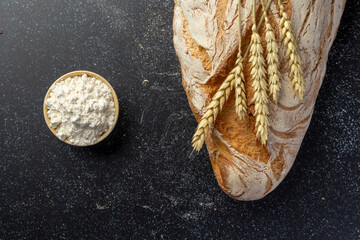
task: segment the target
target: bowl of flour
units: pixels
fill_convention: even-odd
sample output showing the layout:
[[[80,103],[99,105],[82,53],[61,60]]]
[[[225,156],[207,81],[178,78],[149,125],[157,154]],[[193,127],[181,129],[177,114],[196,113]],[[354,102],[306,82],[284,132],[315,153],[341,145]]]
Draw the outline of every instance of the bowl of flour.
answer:
[[[111,85],[102,77],[95,73],[87,71],[75,71],[66,74],[55,81],[49,89],[44,99],[43,110],[45,120],[52,133],[59,139],[71,145],[78,146],[89,146],[94,145],[105,139],[115,127],[119,113],[119,105],[117,96]]]

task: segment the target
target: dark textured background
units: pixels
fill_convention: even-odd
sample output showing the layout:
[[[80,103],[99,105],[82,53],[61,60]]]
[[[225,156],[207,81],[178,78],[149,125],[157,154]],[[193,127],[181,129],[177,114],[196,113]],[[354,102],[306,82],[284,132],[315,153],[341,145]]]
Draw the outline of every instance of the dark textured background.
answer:
[[[177,239],[227,239],[360,239],[360,169],[359,165],[360,111],[360,57],[360,1],[352,0],[348,1],[336,41],[329,57],[327,73],[319,95],[312,121],[293,168],[282,184],[265,199],[253,202],[239,202],[227,197],[217,185],[206,151],[190,156],[190,140],[196,125],[181,85],[180,67],[173,48],[172,31],[173,1],[169,0],[0,0],[0,7],[0,62],[0,239],[52,238],[57,239]],[[71,147],[57,140],[46,127],[42,112],[42,102],[48,87],[61,75],[80,68],[100,73],[113,85],[118,94],[121,110],[118,124],[110,137],[96,146],[85,148]],[[146,78],[149,84],[142,84]]]

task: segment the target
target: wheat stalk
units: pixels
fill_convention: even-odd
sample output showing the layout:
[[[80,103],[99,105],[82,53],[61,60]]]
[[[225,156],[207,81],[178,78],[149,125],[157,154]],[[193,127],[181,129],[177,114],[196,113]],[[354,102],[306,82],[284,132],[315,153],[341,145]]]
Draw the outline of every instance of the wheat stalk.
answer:
[[[219,88],[213,97],[211,101],[207,107],[207,109],[205,113],[202,117],[199,123],[196,131],[193,137],[192,141],[192,145],[194,150],[199,151],[203,145],[206,136],[211,128],[212,128],[219,113],[222,109],[225,103],[229,97],[231,91],[234,87],[235,83],[235,76],[236,66],[229,74]]]
[[[265,19],[265,39],[267,44],[266,48],[267,52],[266,61],[267,59],[267,69],[269,80],[269,92],[273,99],[275,103],[277,103],[279,91],[280,91],[281,86],[280,82],[279,61],[278,48],[279,50],[278,44],[276,40],[275,34],[273,29],[269,22],[269,20],[267,16],[267,12],[265,8],[265,5],[263,0],[261,0],[261,2],[263,10],[263,15]]]
[[[240,118],[244,118],[247,113],[247,108],[245,82],[243,70],[243,60],[249,55],[249,61],[251,65],[251,78],[254,95],[251,101],[255,103],[255,109],[254,113],[255,119],[256,136],[264,146],[268,138],[269,119],[268,98],[268,84],[266,80],[266,75],[268,72],[269,80],[269,91],[275,103],[277,102],[279,93],[281,87],[280,80],[278,47],[274,31],[267,16],[267,12],[273,0],[269,0],[265,7],[263,0],[261,1],[263,12],[258,25],[256,23],[256,0],[253,0],[253,22],[251,40],[243,59],[241,49],[241,20],[240,9],[241,5],[239,0],[238,4],[239,16],[239,50],[235,66],[231,71],[212,98],[206,110],[199,123],[192,140],[192,145],[195,151],[199,151],[204,143],[205,137],[213,127],[216,119],[221,110],[228,99],[232,89],[235,88],[235,95],[236,99],[235,104],[237,114]],[[304,91],[304,83],[302,67],[302,61],[299,52],[292,25],[285,12],[281,0],[278,0],[281,18],[280,25],[283,38],[283,44],[287,46],[287,54],[290,58],[289,62],[291,79],[294,90],[302,100]],[[265,25],[266,55],[267,72],[265,68],[265,61],[260,36],[258,32],[260,26],[265,19]]]
[[[236,112],[240,118],[244,118],[247,113],[247,104],[246,97],[245,80],[243,72],[243,60],[241,52],[241,26],[240,9],[241,5],[239,0],[239,50],[235,66],[231,71],[212,98],[211,101],[207,107],[204,115],[202,116],[192,140],[192,145],[195,151],[199,151],[202,147],[205,141],[205,137],[213,126],[218,115],[222,109],[230,94],[232,89],[235,87],[236,107]],[[244,56],[246,59],[249,53],[251,54],[249,60],[252,66],[251,72],[252,80],[252,86],[254,90],[254,96],[252,100],[255,104],[255,113],[256,121],[255,125],[256,129],[256,135],[263,145],[267,142],[269,121],[268,118],[269,111],[267,106],[268,100],[267,89],[268,87],[265,78],[266,73],[265,66],[265,61],[263,55],[263,50],[260,37],[258,30],[265,17],[265,23],[268,23],[268,19],[263,14],[260,20],[258,26],[256,26],[256,21],[255,10],[256,0],[253,1],[253,13],[254,23],[252,29],[253,32],[250,43]],[[277,57],[277,47],[275,50],[275,46],[271,46],[272,59],[266,60],[277,67],[278,67],[278,59],[273,56],[276,52]],[[273,70],[274,66],[268,69],[274,76],[278,72]],[[269,1],[265,8],[266,12],[269,8],[272,0]],[[274,39],[270,40],[276,43],[274,34]]]
[[[245,80],[243,70],[243,59],[241,53],[241,4],[240,0],[238,2],[238,9],[239,31],[239,49],[236,63],[235,72],[235,105],[236,111],[240,119],[244,118],[247,114],[247,102],[246,97]]]
[[[293,88],[296,93],[300,99],[303,99],[304,87],[305,89],[304,82],[302,66],[302,61],[300,56],[298,52],[298,45],[295,38],[293,29],[292,24],[284,10],[281,0],[278,0],[280,11],[281,20],[280,21],[280,25],[282,29],[281,32],[283,36],[283,44],[287,46],[287,50],[286,54],[290,57],[289,63],[290,69],[290,75],[292,83]]]
[[[261,43],[261,39],[256,29],[256,21],[255,10],[256,0],[253,0],[253,21],[251,41],[250,54],[249,62],[251,63],[251,74],[252,84],[254,95],[252,100],[255,104],[255,113],[254,113],[256,120],[255,125],[256,131],[256,135],[263,145],[265,145],[268,137],[268,129],[269,123],[268,116],[269,112],[267,104],[268,104],[267,85],[265,78],[266,77],[265,62],[263,55],[263,49]]]

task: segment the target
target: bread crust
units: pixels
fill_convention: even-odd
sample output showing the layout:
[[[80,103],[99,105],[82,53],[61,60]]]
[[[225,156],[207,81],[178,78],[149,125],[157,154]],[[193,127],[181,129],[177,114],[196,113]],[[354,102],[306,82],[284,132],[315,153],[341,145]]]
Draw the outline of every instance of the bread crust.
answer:
[[[281,88],[278,103],[269,102],[270,113],[269,117],[270,125],[267,145],[263,146],[256,138],[254,126],[254,106],[250,103],[248,111],[249,116],[241,121],[237,116],[235,110],[235,98],[233,92],[218,117],[211,133],[205,140],[213,169],[219,185],[230,197],[240,200],[256,200],[262,198],[275,189],[288,173],[293,164],[310,122],[318,92],[324,78],[329,50],[334,40],[346,0],[292,0],[285,2],[285,8],[292,21],[295,33],[298,39],[300,54],[303,60],[305,87],[304,99],[300,100],[293,92],[289,75],[288,59],[282,46],[279,52],[280,58]],[[174,46],[180,62],[182,71],[182,83],[187,95],[191,109],[198,122],[204,113],[207,105],[224,79],[234,66],[238,49],[238,21],[237,16],[238,0],[175,0],[175,6],[173,26],[174,34]],[[241,0],[242,21],[242,52],[245,52],[250,40],[252,22],[251,18],[252,0]],[[279,31],[279,15],[277,4],[272,4],[268,12],[270,22],[275,31],[276,38],[280,40]],[[244,65],[244,72],[246,80],[247,99],[252,99],[252,95],[250,79],[250,64],[245,60]],[[259,33],[264,38],[264,27],[260,27]],[[258,16],[261,9],[257,8]]]

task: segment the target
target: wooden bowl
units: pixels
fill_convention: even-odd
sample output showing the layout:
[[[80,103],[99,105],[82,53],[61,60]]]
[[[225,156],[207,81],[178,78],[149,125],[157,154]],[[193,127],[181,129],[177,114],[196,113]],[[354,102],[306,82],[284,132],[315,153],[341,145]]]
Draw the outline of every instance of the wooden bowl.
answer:
[[[55,81],[51,86],[47,92],[44,100],[43,107],[43,112],[46,123],[48,127],[55,136],[57,136],[57,131],[54,129],[50,127],[50,120],[47,113],[48,109],[45,103],[49,96],[55,84],[64,80],[70,77],[77,76],[81,76],[84,74],[91,77],[95,77],[95,78],[100,80],[104,83],[110,88],[113,98],[115,106],[115,115],[113,127],[102,134],[97,140],[94,144],[86,145],[78,145],[72,144],[69,140],[65,139],[64,142],[70,145],[83,147],[95,145],[103,140],[111,133],[117,122],[119,113],[119,104],[117,96],[113,88],[107,80],[106,80],[101,76],[95,73],[89,71],[79,70],[80,71],[76,71],[70,72],[62,76]]]

